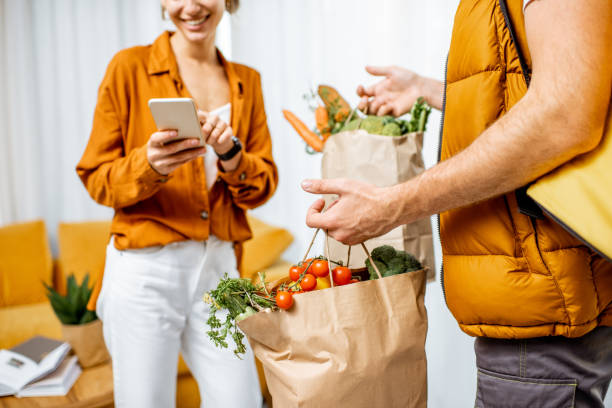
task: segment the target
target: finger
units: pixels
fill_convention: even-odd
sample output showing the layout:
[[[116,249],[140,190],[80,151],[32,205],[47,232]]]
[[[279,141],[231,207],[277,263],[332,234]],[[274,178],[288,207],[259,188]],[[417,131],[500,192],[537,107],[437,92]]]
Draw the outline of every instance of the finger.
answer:
[[[227,124],[226,123],[222,121],[218,121],[217,125],[216,125],[209,136],[206,141],[207,144],[214,144],[219,143],[218,140],[219,138],[227,128]]]
[[[381,106],[383,105],[383,101],[382,98],[375,98],[370,102],[369,109],[372,114],[376,114]]]
[[[326,228],[324,221],[323,214],[321,213],[325,205],[325,201],[322,199],[318,199],[310,206],[307,212],[306,223],[308,227],[315,228]]]
[[[196,148],[201,146],[200,140],[196,138],[187,138],[189,139],[184,139],[170,142],[159,148],[161,156],[168,156],[184,150]]]
[[[208,117],[208,113],[204,111],[200,110],[197,111],[198,120],[200,121],[200,125],[202,126],[206,121]]]
[[[231,128],[229,127],[227,127],[223,133],[218,139],[217,144],[219,145],[223,145],[229,141],[232,137],[233,136],[233,132]]]
[[[323,180],[312,179],[308,180],[304,180],[301,185],[304,191],[314,194],[334,194],[341,195],[349,192],[349,186],[348,188],[349,181],[344,179],[325,179]]]
[[[198,157],[206,152],[206,148],[200,147],[202,148],[197,148],[185,150],[176,153],[172,155],[168,156],[161,160],[163,162],[168,166],[175,164],[175,163],[192,160]]]
[[[364,86],[363,85],[359,85],[356,91],[357,95],[361,97],[368,96],[366,92],[366,90]]]
[[[364,111],[367,109],[369,100],[367,96],[365,96],[361,98],[358,104],[358,108],[360,111]]]
[[[159,130],[151,135],[150,139],[150,146],[154,146],[157,147],[162,146],[167,143],[175,139],[178,135],[177,130]]]
[[[383,116],[387,115],[393,111],[393,109],[390,105],[384,104],[380,106],[376,114],[379,116]]]
[[[368,73],[375,76],[389,76],[391,73],[391,68],[393,67],[387,66],[382,67],[380,66],[369,66],[369,65],[365,67],[365,68]]]

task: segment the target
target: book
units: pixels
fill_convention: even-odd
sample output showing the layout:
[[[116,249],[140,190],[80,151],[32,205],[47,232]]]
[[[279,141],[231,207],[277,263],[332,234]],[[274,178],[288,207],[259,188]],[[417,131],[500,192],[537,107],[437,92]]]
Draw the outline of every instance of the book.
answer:
[[[70,345],[66,342],[59,341],[41,336],[36,336],[10,349],[4,349],[0,350],[0,396],[12,395],[17,393],[28,384],[38,380],[56,370],[66,356],[70,349]]]
[[[17,393],[17,397],[52,396],[61,396],[66,395],[81,374],[82,370],[77,362],[78,360],[76,356],[70,356],[64,360],[54,372],[39,380],[28,384]]]

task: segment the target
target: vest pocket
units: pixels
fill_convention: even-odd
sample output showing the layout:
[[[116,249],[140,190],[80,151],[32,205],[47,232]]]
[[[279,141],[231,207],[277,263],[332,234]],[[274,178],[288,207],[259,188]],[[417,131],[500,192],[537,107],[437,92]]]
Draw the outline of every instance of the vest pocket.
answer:
[[[520,408],[529,407],[552,408],[569,408],[574,406],[575,393],[577,381],[573,379],[537,379],[501,374],[479,368],[477,375],[477,385],[476,408]]]

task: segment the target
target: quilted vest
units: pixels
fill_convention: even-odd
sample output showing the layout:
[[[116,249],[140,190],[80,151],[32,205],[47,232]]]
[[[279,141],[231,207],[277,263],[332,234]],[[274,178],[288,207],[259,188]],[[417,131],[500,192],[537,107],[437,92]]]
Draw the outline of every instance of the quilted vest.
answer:
[[[550,219],[537,219],[521,214],[518,209],[516,196],[513,192],[466,207],[440,213],[440,235],[443,252],[442,283],[447,304],[463,331],[470,335],[499,338],[526,338],[553,335],[580,337],[599,325],[612,326],[612,266]],[[447,159],[467,147],[486,129],[513,106],[527,91],[517,53],[504,20],[498,0],[462,0],[456,13],[447,65],[444,112],[440,159]],[[524,26],[521,0],[507,0],[508,7],[517,35],[517,40],[530,65]]]

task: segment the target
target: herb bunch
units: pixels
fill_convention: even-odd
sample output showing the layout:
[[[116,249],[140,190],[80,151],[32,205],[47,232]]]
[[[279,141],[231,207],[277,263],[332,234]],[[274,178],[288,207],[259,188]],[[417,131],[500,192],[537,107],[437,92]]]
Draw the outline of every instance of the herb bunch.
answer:
[[[216,289],[210,291],[205,294],[203,300],[211,305],[209,317],[207,323],[210,329],[207,334],[216,346],[222,348],[228,348],[227,335],[231,336],[236,346],[234,354],[239,357],[247,351],[244,343],[244,335],[237,326],[237,322],[259,311],[278,309],[273,294],[266,289],[264,276],[260,276],[262,284],[255,285],[249,279],[237,278],[228,278],[227,273],[219,283]],[[227,314],[224,321],[220,320],[216,313],[221,310],[226,310]]]

